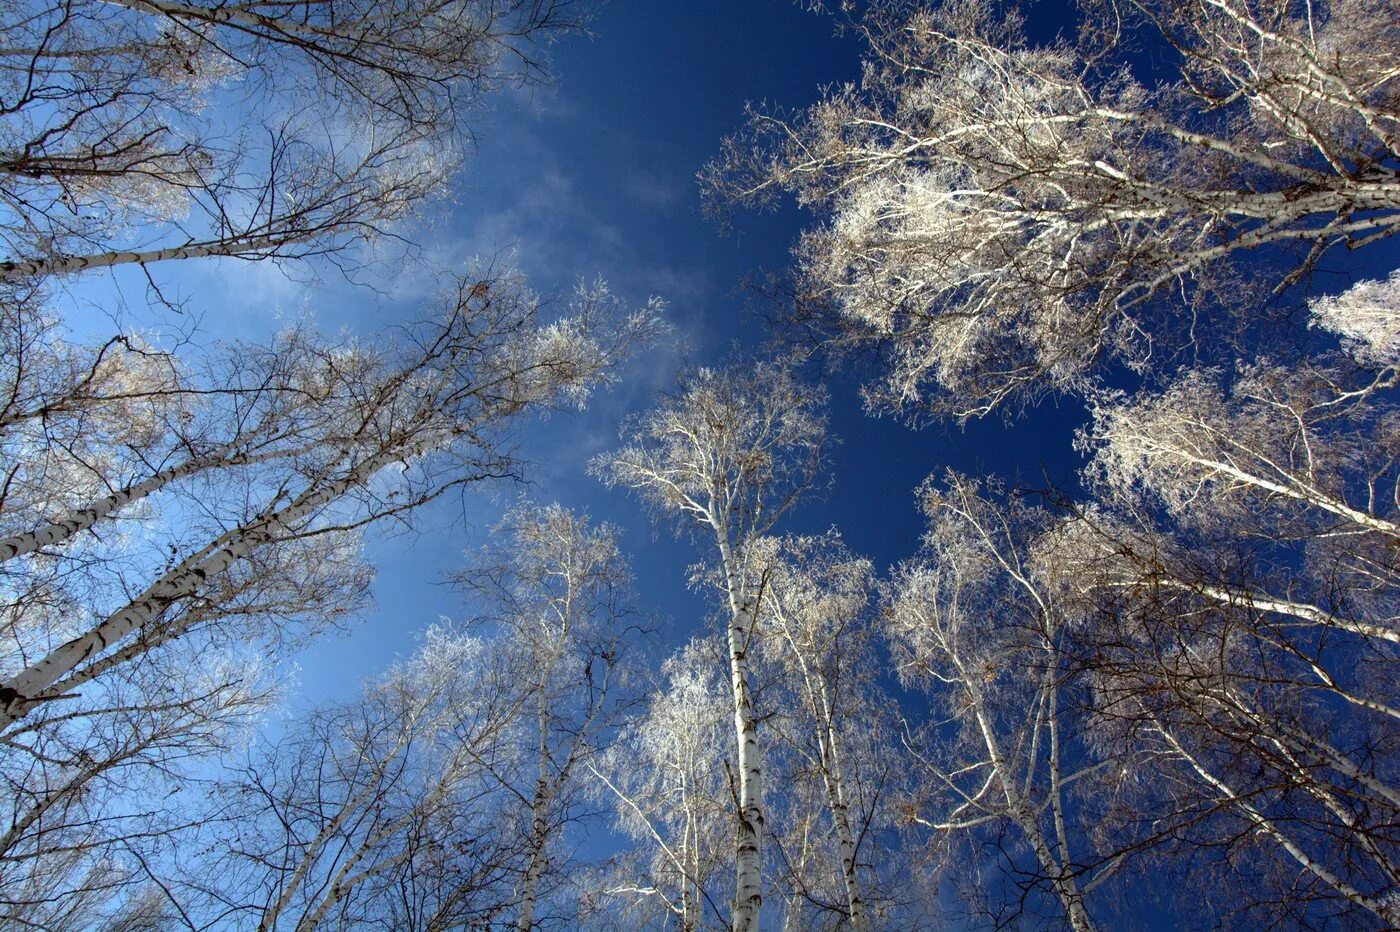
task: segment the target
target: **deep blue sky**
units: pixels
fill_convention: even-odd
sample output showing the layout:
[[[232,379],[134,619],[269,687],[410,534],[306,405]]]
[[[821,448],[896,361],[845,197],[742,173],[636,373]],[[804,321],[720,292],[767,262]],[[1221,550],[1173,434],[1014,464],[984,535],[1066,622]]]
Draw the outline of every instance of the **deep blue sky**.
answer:
[[[604,277],[620,295],[638,303],[654,293],[668,300],[675,337],[635,365],[624,386],[598,399],[586,416],[559,416],[529,431],[523,451],[534,462],[526,495],[579,508],[623,527],[644,609],[657,615],[664,644],[680,644],[703,620],[707,602],[684,584],[696,551],[667,528],[655,529],[634,498],[604,488],[584,472],[588,458],[614,445],[621,417],[645,407],[652,392],[671,383],[682,359],[701,364],[726,358],[733,342],[756,348],[766,335],[738,288],[745,273],[783,266],[804,219],[796,209],[738,216],[733,234],[723,234],[701,215],[694,174],[740,124],[746,100],[797,107],[813,102],[821,85],[858,77],[860,47],[854,40],[835,36],[831,19],[804,12],[791,0],[611,0],[593,21],[593,39],[570,39],[554,49],[557,87],[543,93],[502,95],[483,124],[479,148],[430,239],[435,257],[449,264],[512,247],[535,286],[546,292],[565,292],[578,277]],[[912,490],[930,473],[949,465],[1040,482],[1042,466],[1063,481],[1073,472],[1069,436],[1082,417],[1074,407],[1046,406],[1011,430],[993,421],[961,430],[934,427],[918,431],[862,412],[853,381],[832,383],[832,428],[838,442],[831,458],[831,487],[791,517],[792,531],[841,530],[851,545],[884,568],[916,550],[922,526]],[[496,515],[521,489],[500,488],[497,496],[453,500],[422,516],[420,534],[377,543],[379,610],[351,635],[318,643],[301,660],[305,698],[352,689],[360,674],[380,669],[392,653],[408,649],[414,632],[441,616],[464,617],[471,609],[436,581],[461,565],[465,550],[482,544]],[[413,297],[386,305],[344,288],[282,295],[276,282],[267,287],[284,309],[301,300],[326,324],[368,332],[395,313],[412,313]]]

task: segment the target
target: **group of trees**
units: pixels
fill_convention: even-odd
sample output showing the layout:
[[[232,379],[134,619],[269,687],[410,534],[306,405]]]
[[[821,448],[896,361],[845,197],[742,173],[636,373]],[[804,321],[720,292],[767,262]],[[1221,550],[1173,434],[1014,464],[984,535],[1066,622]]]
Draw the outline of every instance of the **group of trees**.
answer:
[[[1318,293],[1324,263],[1387,238],[1400,215],[1400,5],[1387,0],[1083,0],[1073,36],[1040,43],[991,0],[879,2],[837,14],[867,45],[864,75],[798,115],[759,110],[703,176],[717,206],[790,195],[813,210],[783,307],[793,330],[874,366],[866,403],[912,417],[1029,416],[1046,393],[1073,394],[1087,406],[1078,486],[1028,494],[996,479],[939,472],[917,493],[928,524],[920,551],[883,574],[838,534],[785,534],[792,512],[826,482],[827,395],[785,360],[690,369],[591,464],[598,479],[632,494],[696,546],[690,584],[713,596],[714,623],[657,664],[615,528],[556,505],[517,504],[455,579],[472,617],[428,628],[418,648],[347,699],[276,719],[292,650],[364,612],[374,580],[363,537],[454,491],[519,474],[513,434],[533,412],[581,405],[657,327],[657,305],[630,312],[602,286],[582,288],[552,320],[517,272],[487,264],[451,281],[436,308],[373,339],[333,338],[297,323],[261,340],[178,343],[126,328],[96,341],[73,338],[58,309],[73,278],[123,264],[142,270],[154,305],[173,305],[155,277],[166,260],[329,262],[352,274],[450,180],[482,94],[545,75],[539,44],[579,20],[560,0],[249,1],[78,0],[1,9],[0,304],[0,923],[41,929],[596,928],[924,928],[944,920],[1089,929],[1126,921],[1180,889],[1201,925],[1400,926],[1400,273]]]
[[[583,288],[552,312],[512,267],[489,261],[446,274],[436,303],[375,337],[328,335],[303,320],[260,339],[186,339],[199,310],[159,283],[161,263],[277,261],[289,271],[356,273],[394,243],[410,249],[414,213],[449,182],[472,138],[473,109],[495,88],[547,78],[543,45],[582,20],[567,0],[410,0],[401,4],[81,2],[9,4],[0,14],[0,229],[0,779],[5,801],[0,846],[0,923],[13,928],[479,927],[509,913],[529,929],[535,893],[557,874],[557,833],[578,815],[577,770],[597,731],[615,719],[627,595],[612,532],[557,509],[517,508],[479,628],[444,624],[427,632],[421,650],[367,685],[359,698],[280,723],[266,720],[285,695],[291,651],[367,609],[374,569],[362,550],[366,534],[450,493],[519,474],[515,435],[531,413],[580,406],[656,328],[656,305],[630,312],[601,285]],[[150,305],[95,337],[76,335],[64,311],[75,280],[123,265],[142,272]],[[154,327],[170,311],[194,311],[174,328]]]
[[[1399,923],[1395,664],[1400,633],[1400,480],[1395,389],[1400,378],[1400,278],[1363,279],[1330,296],[1315,284],[1327,261],[1386,239],[1400,205],[1400,8],[1390,2],[1258,0],[1091,0],[1071,37],[1031,42],[1017,16],[985,0],[953,0],[935,5],[881,4],[846,21],[869,48],[861,83],[834,87],[803,113],[758,110],[703,175],[715,206],[766,202],[787,191],[818,216],[799,244],[782,311],[800,343],[853,352],[874,374],[865,393],[870,408],[926,417],[1034,416],[1034,401],[1052,392],[1084,398],[1091,418],[1076,440],[1086,463],[1077,489],[1028,492],[956,472],[933,476],[919,492],[929,523],[923,550],[879,584],[875,628],[901,684],[924,701],[878,699],[889,677],[870,679],[875,702],[850,709],[857,733],[878,733],[882,703],[901,716],[902,740],[874,750],[875,759],[902,759],[893,824],[903,825],[904,863],[938,872],[938,891],[961,912],[997,925],[1039,921],[1081,929],[1138,918],[1137,905],[1166,899],[1178,885],[1202,922],[1391,928]],[[868,850],[856,863],[874,882],[888,858]],[[845,905],[851,926],[863,921],[854,896]]]

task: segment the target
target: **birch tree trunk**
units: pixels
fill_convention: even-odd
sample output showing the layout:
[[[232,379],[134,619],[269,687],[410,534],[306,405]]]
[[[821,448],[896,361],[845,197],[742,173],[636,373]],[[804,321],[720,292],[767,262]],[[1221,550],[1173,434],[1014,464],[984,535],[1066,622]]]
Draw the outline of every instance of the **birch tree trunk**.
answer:
[[[870,925],[861,894],[856,868],[856,849],[849,821],[849,808],[842,770],[837,733],[829,718],[818,741],[822,757],[823,778],[838,843],[838,853],[849,913],[850,926],[853,932],[870,932]],[[821,695],[822,703],[826,706],[825,695]]]
[[[136,629],[154,621],[170,604],[197,591],[202,583],[224,571],[320,507],[337,499],[351,488],[365,482],[384,467],[413,453],[401,449],[379,454],[355,467],[341,478],[324,485],[310,487],[284,508],[267,512],[251,522],[226,533],[167,572],[132,602],[83,634],[62,645],[0,685],[0,728],[21,718],[32,705],[32,701],[90,657],[95,657]],[[415,450],[426,445],[426,440],[414,445]]]
[[[545,689],[541,686],[539,701],[539,726],[540,738],[537,785],[531,803],[531,821],[528,864],[522,892],[517,928],[521,932],[530,932],[534,924],[534,914],[539,880],[545,864],[545,847],[548,841],[548,826],[546,818],[546,811],[551,795],[551,782],[548,770],[549,727],[548,702]]]
[[[239,238],[211,243],[197,243],[184,246],[142,251],[114,251],[83,256],[61,255],[46,259],[0,261],[0,281],[13,281],[35,276],[66,274],[130,264],[144,265],[155,262],[182,259],[238,256],[288,245],[309,239],[311,234],[290,235],[269,235],[257,236],[240,242]]]
[[[1324,883],[1344,898],[1368,911],[1379,918],[1389,927],[1400,927],[1400,911],[1392,905],[1360,891],[1325,865],[1311,856],[1272,819],[1267,816],[1216,774],[1204,761],[1187,751],[1170,729],[1158,721],[1156,729],[1167,744],[1198,776],[1202,781],[1221,794],[1225,803],[1232,806],[1261,834],[1271,839],[1304,870]]]
[[[34,552],[44,547],[59,544],[91,528],[104,518],[129,505],[136,503],[170,484],[206,470],[259,464],[296,455],[305,449],[277,451],[259,455],[232,452],[230,447],[215,453],[195,458],[156,473],[141,481],[130,485],[93,503],[88,507],[33,531],[0,540],[0,563]]]
[[[732,932],[757,932],[762,902],[762,879],[761,840],[764,827],[762,787],[762,759],[755,711],[752,700],[748,653],[754,606],[749,603],[729,537],[728,527],[717,521],[715,525],[730,608],[727,635],[737,748],[738,796],[736,851],[736,888],[731,923]]]
[[[1083,897],[1064,860],[1056,857],[1036,815],[1036,810],[1022,792],[1001,747],[974,674],[958,665],[958,672],[965,686],[972,710],[1012,818],[1024,833],[1042,870],[1046,873],[1073,929],[1077,932],[1092,932],[1094,926],[1083,904]]]

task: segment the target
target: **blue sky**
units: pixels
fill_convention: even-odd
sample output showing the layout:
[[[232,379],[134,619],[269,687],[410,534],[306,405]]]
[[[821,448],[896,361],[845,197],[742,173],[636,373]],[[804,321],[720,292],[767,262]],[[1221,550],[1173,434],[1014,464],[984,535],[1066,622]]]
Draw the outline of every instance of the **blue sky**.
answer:
[[[553,50],[558,85],[546,91],[502,93],[483,122],[480,143],[449,204],[437,207],[425,243],[434,261],[456,267],[473,257],[512,249],[537,290],[565,293],[578,278],[602,278],[632,303],[656,294],[667,300],[674,335],[633,364],[623,385],[596,399],[586,415],[558,415],[527,430],[522,451],[531,462],[528,488],[503,487],[440,503],[420,516],[418,533],[373,542],[378,610],[350,634],[315,643],[300,659],[301,702],[345,694],[412,644],[414,633],[441,616],[464,618],[472,609],[438,580],[462,565],[464,552],[483,543],[500,509],[520,494],[581,509],[623,528],[643,610],[656,615],[663,646],[679,645],[703,622],[708,604],[684,583],[698,552],[666,528],[655,528],[634,498],[602,488],[584,469],[590,457],[614,446],[621,418],[646,407],[653,392],[670,384],[682,362],[704,364],[759,345],[766,335],[738,288],[746,272],[782,266],[805,218],[790,206],[775,213],[741,215],[728,235],[701,216],[695,174],[740,123],[746,100],[796,107],[813,101],[821,84],[858,77],[860,46],[834,34],[831,19],[805,12],[790,0],[727,0],[696,3],[611,0],[594,19],[592,39],[570,39]],[[1072,474],[1070,434],[1083,418],[1076,406],[1046,406],[1011,430],[999,422],[913,431],[894,420],[870,418],[861,410],[854,380],[832,383],[831,486],[791,517],[788,530],[841,529],[851,545],[884,567],[913,554],[923,529],[912,490],[931,472],[946,466],[1024,477],[1039,485],[1043,466],[1060,480]],[[243,289],[244,267],[204,268],[205,280],[240,281],[239,293],[205,315],[208,325],[247,333],[304,309],[326,326],[370,333],[399,314],[411,314],[422,295],[401,281],[386,301],[331,280],[315,290],[287,283],[272,266],[258,267],[253,287]]]

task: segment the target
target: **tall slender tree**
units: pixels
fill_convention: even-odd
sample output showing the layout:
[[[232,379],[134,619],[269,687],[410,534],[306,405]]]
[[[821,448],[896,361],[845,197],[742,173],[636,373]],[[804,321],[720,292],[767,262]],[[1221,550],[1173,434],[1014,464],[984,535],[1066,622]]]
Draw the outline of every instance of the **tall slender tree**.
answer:
[[[542,507],[526,501],[512,508],[496,529],[498,543],[488,547],[458,581],[486,598],[485,616],[499,628],[502,648],[533,723],[518,739],[522,767],[497,775],[525,812],[525,856],[513,923],[522,932],[542,924],[535,918],[551,887],[568,882],[563,832],[580,817],[582,773],[613,738],[612,731],[633,701],[629,651],[640,627],[630,600],[630,574],[618,545],[616,529],[608,525],[591,525],[586,517],[555,504]],[[554,909],[569,909],[569,903],[557,902]],[[555,922],[570,914],[554,912]]]
[[[846,921],[855,932],[871,930],[877,869],[861,851],[861,843],[876,844],[882,797],[899,779],[900,758],[897,748],[879,748],[880,739],[892,740],[878,685],[872,621],[873,569],[869,561],[856,557],[833,531],[822,537],[786,537],[757,544],[759,573],[766,574],[759,614],[760,656],[779,670],[792,699],[787,727],[780,727],[805,771],[813,775],[832,836],[829,847],[815,843],[820,823],[801,832],[805,846],[829,854],[828,874],[838,877]]]
[[[730,691],[717,669],[722,646],[696,638],[661,664],[660,676],[642,712],[598,760],[589,764],[595,796],[612,806],[617,824],[636,846],[606,865],[598,880],[599,893],[631,927],[662,926],[688,932],[725,926],[723,870],[732,859],[733,844],[725,837],[733,822],[725,773],[730,758],[724,753],[726,720],[731,714]]]
[[[663,397],[652,411],[624,427],[625,448],[594,461],[594,468],[608,483],[633,489],[660,514],[714,544],[715,569],[724,606],[736,743],[736,887],[730,925],[738,932],[757,930],[763,894],[761,844],[765,832],[760,712],[754,707],[751,657],[765,576],[755,572],[755,546],[818,477],[826,435],[823,392],[800,383],[787,368],[772,362],[721,369],[700,369],[682,379],[678,393]]]

